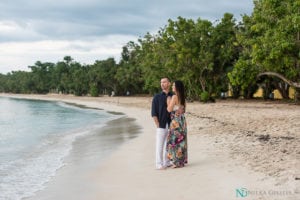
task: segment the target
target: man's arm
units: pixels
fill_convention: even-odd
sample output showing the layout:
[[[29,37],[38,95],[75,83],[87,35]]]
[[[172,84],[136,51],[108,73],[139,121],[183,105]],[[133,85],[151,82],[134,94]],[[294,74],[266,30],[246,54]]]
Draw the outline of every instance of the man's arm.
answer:
[[[156,123],[157,128],[159,127],[158,114],[158,107],[157,96],[155,96],[152,101],[151,114],[153,118],[155,125]]]

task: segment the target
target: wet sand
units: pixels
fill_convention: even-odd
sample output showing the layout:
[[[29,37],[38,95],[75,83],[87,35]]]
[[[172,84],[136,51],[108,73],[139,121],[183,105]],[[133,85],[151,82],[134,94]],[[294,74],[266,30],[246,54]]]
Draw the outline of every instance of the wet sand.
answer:
[[[135,123],[135,119],[126,117],[122,117],[108,122],[102,129],[77,138],[69,155],[64,160],[64,166],[57,171],[56,175],[52,177],[51,181],[45,184],[45,189],[37,192],[35,196],[25,199],[28,200],[38,200],[69,199],[92,199],[90,195],[96,192],[97,188],[96,189],[97,182],[92,182],[91,174],[96,173],[98,168],[113,152],[118,150],[121,145],[136,137],[140,134],[140,127]]]

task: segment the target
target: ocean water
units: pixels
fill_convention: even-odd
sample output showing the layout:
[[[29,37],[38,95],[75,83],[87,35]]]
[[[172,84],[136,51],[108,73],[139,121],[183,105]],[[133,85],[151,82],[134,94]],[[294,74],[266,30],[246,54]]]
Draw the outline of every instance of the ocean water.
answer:
[[[64,166],[64,160],[70,153],[74,141],[79,138],[99,130],[109,121],[121,117],[101,110],[85,108],[59,102],[54,102],[8,98],[0,97],[0,200],[17,200],[34,195],[38,191],[43,189],[48,181],[56,174],[57,170]]]

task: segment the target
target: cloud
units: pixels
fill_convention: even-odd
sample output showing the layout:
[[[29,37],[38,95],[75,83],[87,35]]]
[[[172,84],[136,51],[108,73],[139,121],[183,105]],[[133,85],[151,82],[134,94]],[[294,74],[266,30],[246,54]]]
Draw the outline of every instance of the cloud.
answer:
[[[136,38],[131,36],[115,35],[106,36],[97,38],[97,40],[91,40],[87,41],[81,40],[75,40],[71,41],[65,40],[46,40],[31,42],[16,42],[0,43],[0,73],[7,73],[11,71],[16,71],[20,70],[29,71],[28,66],[32,66],[36,61],[47,62],[51,62],[55,63],[62,60],[64,56],[69,55],[76,61],[85,64],[93,64],[97,60],[103,60],[112,57],[117,61],[120,59],[122,48],[129,41],[135,41]]]
[[[41,40],[41,38],[72,39],[84,38],[114,34],[139,35],[145,35],[148,31],[157,30],[166,24],[169,18],[175,19],[179,16],[196,19],[200,17],[203,19],[214,20],[221,18],[225,12],[233,12],[238,18],[240,14],[250,12],[252,5],[251,0],[244,1],[236,0],[213,0],[209,1],[205,0],[187,0],[183,1],[177,0],[154,0],[150,1],[146,0],[137,0],[133,1],[119,0],[66,0],[62,1],[52,0],[16,0],[12,1],[1,1],[0,6],[0,21],[3,25],[3,19],[19,25],[22,29],[24,33],[31,33],[28,38],[15,35],[16,39],[25,38]],[[10,35],[9,39],[14,38]]]
[[[30,24],[26,23],[19,23],[15,21],[0,21],[0,42],[17,41],[27,41],[38,40],[43,39],[43,36],[41,35],[31,27],[30,28]]]

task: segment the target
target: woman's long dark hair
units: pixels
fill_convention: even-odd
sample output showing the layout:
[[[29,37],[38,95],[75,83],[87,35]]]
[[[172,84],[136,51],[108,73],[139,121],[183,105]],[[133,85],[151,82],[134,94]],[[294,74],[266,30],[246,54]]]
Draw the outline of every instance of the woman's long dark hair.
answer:
[[[175,82],[174,80],[176,92],[178,97],[179,104],[186,106],[185,98],[186,100],[186,98],[184,85],[182,81],[178,80],[176,80]]]

